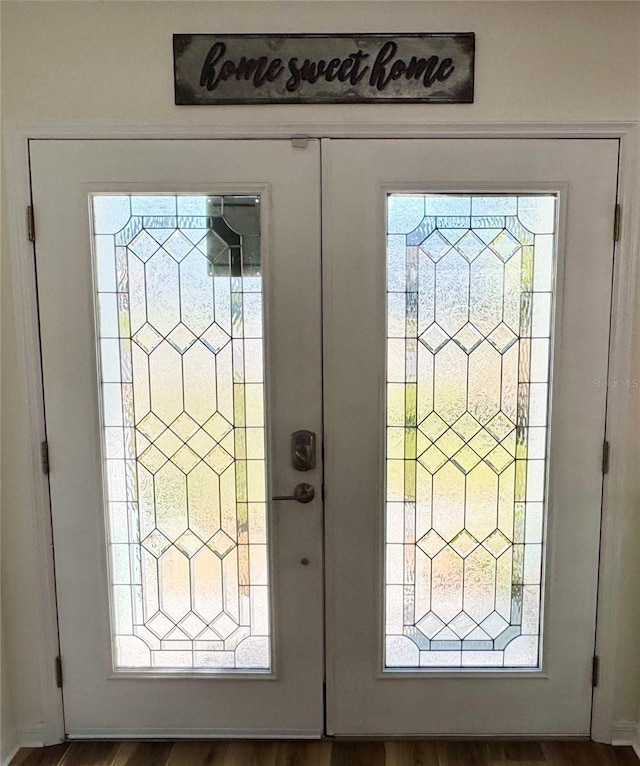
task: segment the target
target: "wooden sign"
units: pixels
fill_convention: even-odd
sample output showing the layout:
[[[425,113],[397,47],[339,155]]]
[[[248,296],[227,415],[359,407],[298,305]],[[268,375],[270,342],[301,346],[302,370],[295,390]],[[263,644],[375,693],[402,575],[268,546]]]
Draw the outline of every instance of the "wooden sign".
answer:
[[[254,35],[175,34],[173,38],[174,60],[175,104],[180,105],[287,103],[359,103],[364,102],[473,103],[475,35],[471,33],[415,33],[417,34]]]

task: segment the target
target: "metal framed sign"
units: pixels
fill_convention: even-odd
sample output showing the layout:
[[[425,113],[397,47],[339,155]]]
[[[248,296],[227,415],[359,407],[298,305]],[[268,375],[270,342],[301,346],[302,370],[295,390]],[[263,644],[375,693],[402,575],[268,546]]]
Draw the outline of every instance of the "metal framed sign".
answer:
[[[173,38],[175,101],[176,105],[209,105],[213,104],[410,102],[415,103],[472,103],[474,96],[474,69],[475,37],[474,33],[403,33],[399,34],[272,35],[176,34]]]

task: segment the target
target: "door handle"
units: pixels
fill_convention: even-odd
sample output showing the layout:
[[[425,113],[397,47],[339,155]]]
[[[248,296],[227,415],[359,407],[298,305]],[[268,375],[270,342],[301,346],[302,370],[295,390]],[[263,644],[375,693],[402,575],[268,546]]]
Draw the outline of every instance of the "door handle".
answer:
[[[313,486],[307,483],[299,483],[294,487],[294,491],[292,495],[273,496],[272,500],[277,501],[290,500],[294,500],[300,503],[309,503],[315,498],[315,490]]]

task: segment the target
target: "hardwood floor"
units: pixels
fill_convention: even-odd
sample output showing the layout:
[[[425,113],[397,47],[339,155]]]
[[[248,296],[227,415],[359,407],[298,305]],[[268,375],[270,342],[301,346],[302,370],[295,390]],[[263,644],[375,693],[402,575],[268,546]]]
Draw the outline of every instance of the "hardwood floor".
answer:
[[[45,748],[20,750],[9,766],[505,766],[510,763],[525,766],[637,766],[640,761],[631,748],[606,746],[590,742],[514,741],[324,741],[303,742],[281,741],[98,742],[72,742]]]

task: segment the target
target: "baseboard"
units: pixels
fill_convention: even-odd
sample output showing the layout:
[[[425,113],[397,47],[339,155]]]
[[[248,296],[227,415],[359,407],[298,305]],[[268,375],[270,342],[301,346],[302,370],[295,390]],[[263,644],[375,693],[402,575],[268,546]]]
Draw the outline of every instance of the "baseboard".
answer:
[[[19,727],[14,737],[10,740],[2,743],[0,758],[0,766],[7,766],[20,748],[40,748],[61,741],[57,731],[52,731],[50,727],[44,724],[36,724],[28,727]]]
[[[640,758],[640,723],[629,721],[620,721],[614,724],[612,734],[612,745],[617,746],[632,746]]]
[[[19,747],[27,747],[40,748],[52,743],[49,735],[49,727],[43,724],[36,724],[29,727],[20,727],[18,730],[18,739]]]
[[[44,727],[40,726],[36,726],[31,728],[24,728],[12,731],[11,737],[2,740],[0,746],[0,762],[1,766],[7,766],[11,761],[21,747],[39,747],[43,745],[45,741],[43,734]]]
[[[0,758],[0,762],[2,766],[8,766],[8,765],[19,750],[19,746],[14,740],[2,743]]]

